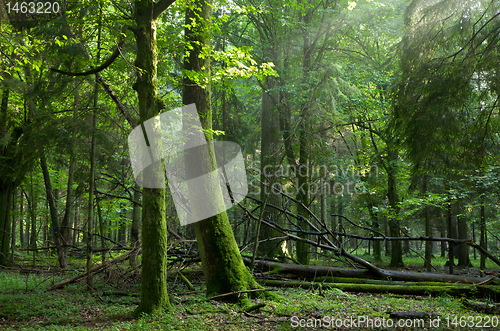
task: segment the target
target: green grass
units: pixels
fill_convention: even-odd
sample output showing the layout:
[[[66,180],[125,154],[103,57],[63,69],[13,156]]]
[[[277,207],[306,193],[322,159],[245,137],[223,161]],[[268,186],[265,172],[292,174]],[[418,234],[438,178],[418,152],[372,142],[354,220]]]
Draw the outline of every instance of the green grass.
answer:
[[[194,294],[186,294],[182,285],[172,283],[175,278],[170,279],[169,287],[170,299],[173,306],[173,310],[152,316],[144,316],[138,319],[132,317],[131,313],[139,302],[139,298],[135,296],[104,296],[102,290],[90,292],[85,290],[83,282],[68,286],[63,290],[45,291],[51,284],[70,277],[69,272],[64,276],[40,275],[22,275],[12,272],[1,272],[0,277],[0,330],[7,330],[183,330],[290,330],[293,316],[306,320],[323,319],[327,316],[335,319],[365,316],[372,318],[389,318],[387,311],[420,311],[440,315],[443,319],[447,316],[484,316],[463,308],[460,299],[447,296],[434,297],[406,296],[385,294],[381,295],[346,293],[337,289],[325,290],[321,292],[305,289],[278,289],[277,292],[282,298],[276,301],[267,301],[267,306],[249,315],[244,314],[239,307],[228,303],[205,301],[202,287],[197,285],[198,292]],[[139,284],[133,284],[125,290],[138,293]],[[449,330],[448,326],[432,330]],[[103,278],[100,288],[110,289],[104,285]],[[296,330],[306,330],[300,327]]]

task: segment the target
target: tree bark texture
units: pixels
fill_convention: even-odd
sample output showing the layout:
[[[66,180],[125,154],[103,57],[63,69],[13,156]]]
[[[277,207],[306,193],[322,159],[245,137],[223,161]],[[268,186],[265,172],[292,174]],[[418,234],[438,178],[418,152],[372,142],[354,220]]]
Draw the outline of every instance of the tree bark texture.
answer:
[[[201,259],[207,288],[207,298],[221,294],[252,289],[260,288],[244,264],[227,216],[226,211],[219,214],[195,223],[194,227]],[[211,1],[197,0],[192,2],[186,12],[186,24],[185,37],[190,46],[189,54],[184,63],[184,69],[200,73],[204,72],[209,75],[210,65],[210,57],[201,57],[200,53],[210,44],[210,37]],[[210,86],[203,87],[185,76],[184,80],[183,103],[187,105],[195,102],[209,148],[209,154],[213,156],[212,135],[208,132],[212,127],[212,120],[210,94]],[[206,174],[212,171],[214,167],[213,160],[205,158],[200,159],[199,164],[192,164],[186,165],[186,170]],[[207,187],[205,191],[214,195],[211,199],[216,202],[223,203],[220,188],[216,187]],[[245,293],[239,296],[235,295],[224,298],[233,301],[238,301],[244,305],[250,304]],[[188,157],[192,159],[192,154]]]
[[[165,188],[143,188],[142,228],[143,242],[141,293],[141,301],[134,314],[146,313],[151,314],[171,307],[168,299],[166,282],[167,276],[167,234],[165,206]],[[158,115],[165,105],[158,94],[157,67],[157,49],[156,28],[158,13],[152,2],[145,0],[136,0],[134,17],[136,25],[133,29],[135,36],[137,48],[137,55],[135,61],[137,80],[133,87],[137,91],[139,104],[140,123]],[[153,175],[164,181],[163,169],[155,169]],[[150,145],[162,142],[149,141]]]
[[[281,177],[276,175],[280,166],[280,157],[281,145],[279,121],[279,115],[277,111],[277,106],[275,102],[278,98],[278,94],[275,89],[276,83],[274,77],[266,77],[266,91],[263,90],[262,99],[261,138],[261,185],[260,200],[276,206],[281,206],[282,197],[280,193],[274,192],[274,188],[281,191]],[[282,253],[280,242],[272,241],[268,241],[259,244],[259,256],[266,256],[271,258]],[[273,208],[266,207],[263,217],[281,225],[281,213]],[[258,238],[263,239],[267,239],[279,236],[278,232],[268,227],[262,227]]]

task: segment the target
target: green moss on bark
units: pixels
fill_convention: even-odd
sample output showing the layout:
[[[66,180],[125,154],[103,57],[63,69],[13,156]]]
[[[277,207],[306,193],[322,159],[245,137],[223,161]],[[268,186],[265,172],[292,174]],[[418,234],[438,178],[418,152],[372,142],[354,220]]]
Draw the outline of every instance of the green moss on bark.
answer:
[[[165,207],[165,189],[159,189],[143,188],[142,233],[143,239],[142,248],[143,252],[142,265],[141,301],[135,312],[136,316],[142,313],[152,314],[171,307],[168,299],[166,282],[167,276],[167,235]],[[152,2],[145,0],[135,1],[135,19],[136,25],[133,29],[137,45],[137,55],[135,63],[137,70],[137,80],[134,87],[138,94],[140,119],[141,123],[158,115],[165,105],[158,95],[157,66],[156,20],[152,17],[153,11]],[[162,169],[155,169],[154,175],[164,181],[164,175]],[[162,141],[149,141],[150,144],[160,144]]]
[[[194,224],[195,231],[207,287],[207,297],[228,293],[262,288],[254,279],[244,264],[227,216],[226,211]],[[210,57],[199,56],[204,48],[210,46],[210,33],[211,1],[197,0],[191,3],[186,13],[186,26],[192,27],[185,30],[186,41],[190,48],[189,55],[184,62],[184,69],[210,75]],[[212,116],[210,104],[210,86],[202,87],[198,85],[186,75],[184,81],[183,102],[186,106],[195,102],[203,129],[208,133],[212,127]],[[199,163],[186,165],[186,172],[207,173],[213,170],[213,160],[207,159],[201,159]],[[216,203],[223,203],[220,187],[216,185],[212,187],[196,188],[192,189],[204,189],[209,198]],[[247,293],[224,297],[225,300],[238,302],[245,307],[252,306]],[[206,133],[206,141],[212,141],[212,136]],[[253,295],[273,295],[258,292]],[[209,154],[213,155],[212,147]],[[191,154],[188,158],[193,159]],[[191,201],[195,206],[196,202]]]

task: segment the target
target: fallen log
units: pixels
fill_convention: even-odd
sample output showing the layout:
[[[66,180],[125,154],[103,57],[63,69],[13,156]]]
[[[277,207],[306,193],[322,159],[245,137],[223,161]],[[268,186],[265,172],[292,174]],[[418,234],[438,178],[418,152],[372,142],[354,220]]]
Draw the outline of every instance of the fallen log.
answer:
[[[332,277],[328,276],[326,277],[314,277],[316,278],[311,280],[313,281],[331,283],[345,283],[358,284],[391,285],[402,285],[425,286],[448,286],[452,284],[462,284],[460,283],[434,282],[407,282],[395,281],[372,279],[354,278],[336,277]]]
[[[359,270],[345,269],[322,266],[303,266],[262,260],[258,260],[255,265],[265,271],[276,274],[291,274],[303,277],[310,278],[320,276],[377,279],[397,281],[422,282],[438,282],[472,284],[488,281],[491,277],[479,277],[459,275],[454,275],[434,273],[423,273],[399,271],[395,271],[382,269],[376,274],[369,270]],[[500,279],[496,277],[490,283],[500,285]],[[244,259],[245,263],[248,263],[247,259]]]
[[[400,311],[396,311],[394,312],[386,312],[389,314],[390,318],[397,319],[426,319],[435,318],[439,316],[433,314],[422,312],[412,312]]]
[[[499,303],[495,304],[491,304],[480,302],[475,301],[471,301],[465,298],[464,298],[462,302],[463,305],[468,308],[481,313],[490,314],[496,314],[500,313],[500,305]]]
[[[389,293],[403,295],[432,295],[434,296],[446,294],[452,296],[464,296],[473,297],[478,296],[483,297],[487,297],[495,301],[500,300],[500,286],[494,286],[490,285],[484,286],[473,286],[461,285],[431,286],[409,285],[391,285],[369,284],[328,283],[300,281],[260,280],[261,284],[265,286],[282,287],[304,287],[302,288],[320,287],[323,289],[331,289],[335,288],[347,292],[376,293]]]

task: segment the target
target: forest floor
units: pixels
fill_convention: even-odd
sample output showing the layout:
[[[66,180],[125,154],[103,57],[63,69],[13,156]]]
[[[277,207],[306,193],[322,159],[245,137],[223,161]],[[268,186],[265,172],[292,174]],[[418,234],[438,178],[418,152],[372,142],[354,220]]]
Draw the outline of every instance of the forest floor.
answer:
[[[461,299],[445,295],[437,297],[358,293],[346,293],[337,289],[319,291],[318,289],[274,289],[282,298],[276,301],[266,301],[266,307],[247,314],[234,304],[204,300],[204,288],[201,276],[190,277],[197,291],[189,292],[176,276],[169,277],[169,297],[173,307],[170,311],[152,316],[133,317],[132,313],[140,299],[139,271],[132,271],[124,264],[95,276],[95,289],[91,291],[86,290],[84,281],[69,285],[61,290],[47,291],[48,287],[82,272],[83,260],[74,260],[70,271],[53,273],[49,269],[38,273],[7,269],[0,271],[0,330],[197,330],[370,330],[444,330],[459,329],[470,330],[488,327],[493,330],[500,329],[500,316],[480,314],[463,307]],[[433,314],[431,319],[401,320],[389,318],[389,311],[423,312]],[[461,273],[478,274],[477,267],[464,270],[456,270]],[[412,260],[408,258],[409,269],[418,270],[419,266],[411,264]],[[122,290],[130,295],[115,295]],[[255,303],[262,302],[256,298]]]

